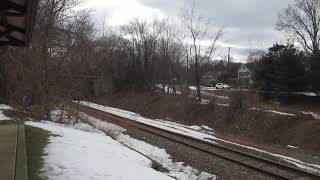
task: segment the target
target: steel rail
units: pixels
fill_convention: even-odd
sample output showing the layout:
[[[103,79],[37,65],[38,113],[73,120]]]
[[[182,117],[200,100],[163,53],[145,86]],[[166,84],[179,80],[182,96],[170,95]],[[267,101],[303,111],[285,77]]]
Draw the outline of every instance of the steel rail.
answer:
[[[125,118],[120,116],[92,108],[86,106],[80,105],[80,110],[93,116],[99,116],[104,118],[111,122],[125,126],[130,126],[147,132],[170,140],[210,154],[217,157],[221,158],[257,171],[266,174],[279,178],[286,179],[299,179],[303,178],[314,179],[320,179],[320,173],[318,173],[311,171],[292,166],[286,165],[278,161],[260,157],[259,156],[238,150],[218,144],[195,138],[191,136],[181,134],[166,130],[143,123]]]

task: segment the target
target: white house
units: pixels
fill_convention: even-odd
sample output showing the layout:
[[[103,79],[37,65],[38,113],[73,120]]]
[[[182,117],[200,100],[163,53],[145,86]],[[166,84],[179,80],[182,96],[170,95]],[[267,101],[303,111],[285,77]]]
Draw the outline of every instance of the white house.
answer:
[[[238,70],[238,78],[250,78],[252,75],[252,73],[250,69],[244,64],[240,66]]]
[[[240,66],[238,70],[238,78],[237,76],[238,84],[241,86],[249,86],[253,84],[252,73],[252,72],[248,67],[248,66],[244,64]]]

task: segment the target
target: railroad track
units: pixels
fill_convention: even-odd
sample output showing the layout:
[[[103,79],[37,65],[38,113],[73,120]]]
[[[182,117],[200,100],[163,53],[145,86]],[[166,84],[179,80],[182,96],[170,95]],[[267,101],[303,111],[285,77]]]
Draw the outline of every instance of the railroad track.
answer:
[[[299,168],[293,165],[289,165],[285,163],[278,159],[270,159],[263,157],[259,157],[259,155],[240,150],[236,148],[226,147],[225,145],[217,144],[203,140],[198,139],[187,135],[179,134],[166,130],[146,124],[128,119],[117,115],[112,114],[99,110],[91,108],[86,106],[80,105],[80,110],[92,116],[97,117],[110,122],[120,125],[120,126],[133,127],[147,132],[170,140],[188,146],[192,148],[209,154],[226,160],[259,172],[276,178],[285,179],[292,179],[301,180],[309,179],[320,180],[320,173]]]

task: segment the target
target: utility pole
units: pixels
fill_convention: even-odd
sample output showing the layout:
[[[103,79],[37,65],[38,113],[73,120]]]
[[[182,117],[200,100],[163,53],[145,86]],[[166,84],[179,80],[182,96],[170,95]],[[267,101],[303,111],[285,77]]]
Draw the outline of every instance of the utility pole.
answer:
[[[102,29],[103,27],[102,34],[102,38],[104,38],[105,34],[105,24],[106,18],[104,14],[103,18],[103,22],[102,27],[103,25]]]
[[[228,47],[228,58],[227,67],[229,67],[231,61],[230,57],[231,58],[230,54],[231,52],[231,47]]]

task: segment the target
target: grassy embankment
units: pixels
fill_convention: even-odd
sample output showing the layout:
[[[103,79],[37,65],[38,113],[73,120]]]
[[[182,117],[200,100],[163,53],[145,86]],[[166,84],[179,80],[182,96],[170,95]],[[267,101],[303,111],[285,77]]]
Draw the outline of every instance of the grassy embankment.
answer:
[[[50,136],[49,132],[41,129],[32,127],[31,126],[27,126],[25,127],[26,135],[26,149],[27,153],[28,171],[28,175],[30,180],[46,180],[46,178],[41,176],[41,169],[43,166],[43,161],[42,157],[45,155],[44,150],[44,149],[48,143],[49,137]]]

